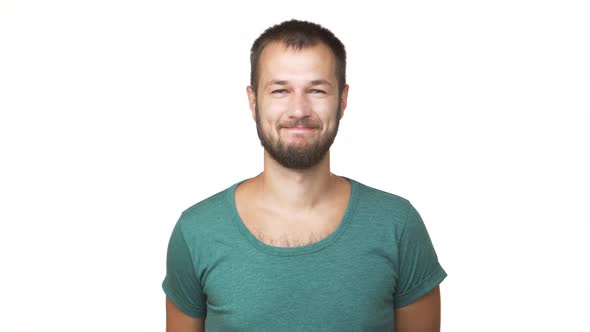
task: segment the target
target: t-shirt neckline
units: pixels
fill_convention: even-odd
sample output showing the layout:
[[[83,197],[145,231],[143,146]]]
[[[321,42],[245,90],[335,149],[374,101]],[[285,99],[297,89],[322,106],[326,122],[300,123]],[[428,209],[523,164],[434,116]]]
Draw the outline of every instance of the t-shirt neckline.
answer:
[[[232,218],[241,233],[251,245],[260,251],[268,254],[282,256],[293,256],[313,253],[321,250],[329,246],[339,239],[352,221],[358,199],[358,182],[345,176],[340,176],[349,181],[351,185],[351,191],[345,213],[337,228],[326,237],[316,242],[307,245],[294,247],[281,247],[271,246],[261,241],[255,237],[245,225],[238,213],[235,201],[235,196],[236,188],[242,183],[250,179],[248,178],[238,181],[228,188],[226,197],[231,208]]]

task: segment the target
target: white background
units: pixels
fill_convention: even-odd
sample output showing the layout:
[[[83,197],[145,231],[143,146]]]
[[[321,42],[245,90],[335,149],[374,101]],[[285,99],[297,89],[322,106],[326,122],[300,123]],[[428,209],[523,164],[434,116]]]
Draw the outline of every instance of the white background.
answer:
[[[240,180],[262,172],[262,151],[247,104],[246,87],[249,83],[249,50],[253,41],[269,26],[294,17],[319,23],[333,31],[345,44],[348,54],[349,103],[331,152],[332,172],[409,199],[421,213],[448,277],[442,282],[442,331],[588,331],[589,272],[588,267],[589,206],[590,12],[586,1],[434,1],[390,2],[264,1],[235,3],[187,1],[32,1],[0,0],[0,212],[0,331],[164,331],[166,299],[162,289],[167,243],[174,224],[184,209]]]

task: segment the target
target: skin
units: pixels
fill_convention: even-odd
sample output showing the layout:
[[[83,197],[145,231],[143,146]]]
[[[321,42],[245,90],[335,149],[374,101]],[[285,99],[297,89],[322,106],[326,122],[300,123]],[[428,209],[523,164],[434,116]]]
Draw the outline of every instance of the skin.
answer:
[[[166,332],[204,332],[204,318],[199,318],[193,317],[188,315],[182,311],[166,296]]]
[[[264,171],[257,176],[241,184],[237,190],[254,205],[273,208],[265,213],[275,216],[272,220],[281,220],[286,224],[275,226],[289,230],[307,220],[319,221],[336,202],[346,202],[350,189],[348,181],[331,173],[329,149],[337,134],[339,123],[346,109],[349,86],[345,84],[340,95],[335,68],[335,57],[327,46],[320,44],[299,50],[288,49],[278,42],[271,42],[264,48],[259,60],[259,84],[257,94],[251,86],[247,87],[249,107],[257,127],[257,132],[264,150]],[[396,332],[440,332],[440,297],[439,286],[430,292],[410,305],[394,309]],[[167,298],[167,332],[204,331],[204,319],[187,316]],[[299,125],[314,128],[305,132],[297,132],[287,129]]]
[[[287,49],[280,43],[276,42],[267,44],[260,57],[258,94],[251,86],[246,87],[252,117],[257,124],[257,132],[264,148],[264,171],[256,177],[243,183],[244,187],[261,205],[274,207],[277,213],[296,219],[303,220],[317,213],[317,207],[335,198],[334,193],[348,182],[331,173],[330,168],[329,148],[337,132],[339,120],[345,113],[349,86],[345,86],[340,99],[335,71],[335,59],[329,48],[322,44],[299,50]],[[306,133],[296,133],[286,129],[297,125],[307,126],[316,129]],[[313,80],[323,81],[327,83],[313,85]],[[272,83],[284,80],[284,84]],[[336,116],[340,108],[340,118]]]
[[[440,291],[440,287],[437,286],[427,294],[410,304],[406,306],[394,309],[396,332],[440,332],[441,308]]]

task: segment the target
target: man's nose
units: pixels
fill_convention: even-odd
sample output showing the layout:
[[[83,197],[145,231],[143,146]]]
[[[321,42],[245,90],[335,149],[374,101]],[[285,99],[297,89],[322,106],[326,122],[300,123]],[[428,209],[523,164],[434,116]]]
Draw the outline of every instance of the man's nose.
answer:
[[[310,115],[312,110],[311,105],[308,94],[304,91],[298,91],[293,93],[291,98],[289,107],[290,111],[290,115],[294,117],[302,117]]]

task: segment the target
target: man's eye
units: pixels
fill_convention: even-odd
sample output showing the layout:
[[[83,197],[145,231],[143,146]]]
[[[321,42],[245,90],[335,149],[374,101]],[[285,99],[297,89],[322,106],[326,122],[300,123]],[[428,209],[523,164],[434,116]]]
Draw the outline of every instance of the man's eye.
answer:
[[[317,89],[316,89],[309,90],[313,93],[326,93],[322,90]]]
[[[276,90],[272,91],[273,94],[277,93],[280,94],[287,91],[286,89],[278,89],[280,90]]]

